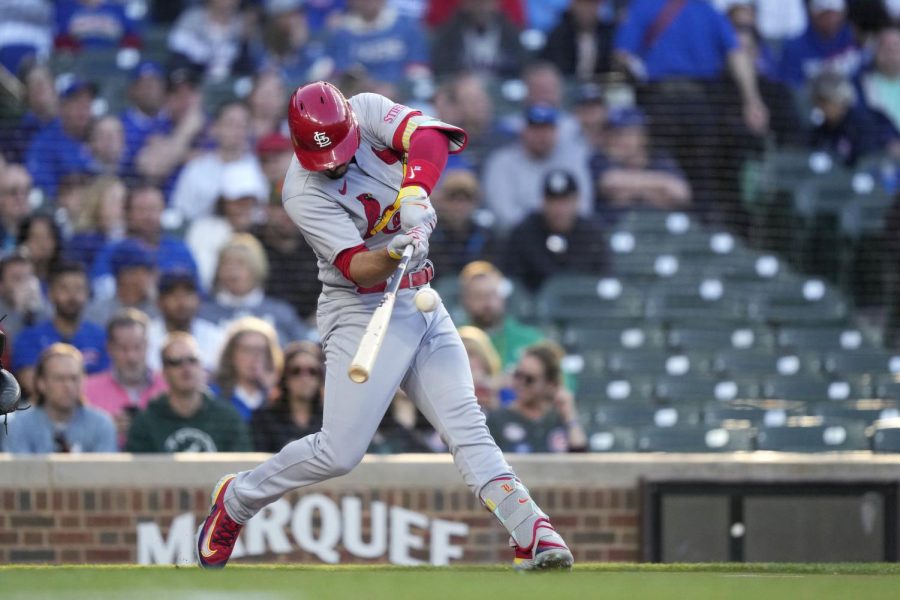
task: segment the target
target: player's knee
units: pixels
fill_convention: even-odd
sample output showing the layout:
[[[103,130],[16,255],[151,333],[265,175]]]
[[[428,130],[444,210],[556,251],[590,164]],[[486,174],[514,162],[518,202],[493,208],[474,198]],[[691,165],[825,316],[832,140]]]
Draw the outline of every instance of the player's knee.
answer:
[[[356,452],[349,449],[344,450],[336,453],[331,465],[331,471],[334,477],[344,475],[352,471],[361,461],[365,453],[365,449],[361,452]]]

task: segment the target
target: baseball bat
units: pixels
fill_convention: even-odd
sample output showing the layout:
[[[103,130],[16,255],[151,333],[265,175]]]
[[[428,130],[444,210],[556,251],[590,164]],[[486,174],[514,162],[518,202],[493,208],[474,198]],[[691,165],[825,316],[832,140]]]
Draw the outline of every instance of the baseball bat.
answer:
[[[347,373],[354,383],[363,383],[368,380],[387,330],[392,313],[397,292],[404,276],[414,248],[411,244],[405,247],[399,263],[395,270],[380,302],[376,308],[360,340],[359,345]]]

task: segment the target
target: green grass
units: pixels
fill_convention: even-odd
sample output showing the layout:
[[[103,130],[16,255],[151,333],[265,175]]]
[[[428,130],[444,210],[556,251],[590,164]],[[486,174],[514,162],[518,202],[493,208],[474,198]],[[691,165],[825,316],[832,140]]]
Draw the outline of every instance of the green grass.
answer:
[[[194,567],[84,566],[0,566],[0,596],[5,600],[37,600],[125,599],[270,600],[289,598],[299,600],[357,599],[362,600],[450,599],[497,600],[617,599],[840,600],[874,600],[900,597],[900,564],[733,564],[689,565],[580,564],[570,573],[518,574],[504,566],[404,567],[387,566],[235,565],[220,572],[206,572]]]

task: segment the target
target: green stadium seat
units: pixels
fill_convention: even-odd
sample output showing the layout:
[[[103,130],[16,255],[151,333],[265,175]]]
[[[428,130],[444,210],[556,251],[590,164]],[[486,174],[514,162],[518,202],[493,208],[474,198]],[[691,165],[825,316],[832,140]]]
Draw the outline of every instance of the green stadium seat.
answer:
[[[638,319],[642,312],[642,296],[638,291],[615,278],[601,278],[577,275],[558,275],[547,280],[538,292],[536,299],[536,315],[539,321],[547,321],[562,324],[574,322],[597,321],[608,319]]]
[[[820,278],[804,278],[789,277],[781,278],[772,285],[765,286],[748,301],[748,316],[755,321],[797,327],[826,323],[840,323],[846,319],[848,312],[847,302],[840,294]]]
[[[576,351],[581,350],[607,350],[649,348],[661,348],[665,346],[665,337],[660,327],[644,326],[641,322],[629,323],[621,323],[617,322],[608,324],[586,323],[571,324],[563,328],[561,342],[565,347]]]
[[[893,418],[876,421],[871,428],[872,451],[878,453],[900,453],[900,418]]]
[[[695,327],[674,326],[668,331],[667,340],[669,346],[683,351],[708,352],[715,352],[729,348],[739,349],[756,348],[771,348],[773,344],[773,335],[767,327],[747,327],[737,326],[733,328]]]
[[[693,408],[683,407],[660,406],[652,404],[628,403],[612,403],[595,406],[593,413],[595,426],[602,427],[642,427],[646,426],[669,427],[679,424],[693,424],[699,422],[699,411]]]
[[[855,327],[849,326],[823,326],[819,327],[784,327],[779,330],[776,336],[778,346],[798,351],[813,350],[818,352],[841,349],[846,350],[855,350],[872,347],[872,342],[863,331]]]
[[[893,399],[900,399],[900,375],[895,375],[893,376],[884,376],[880,378],[875,386],[875,394],[878,398]]]
[[[629,232],[637,234],[650,234],[658,236],[674,236],[683,235],[696,229],[699,225],[690,214],[678,211],[664,211],[648,210],[646,211],[631,211],[624,214],[619,218],[615,226],[616,230]]]
[[[897,401],[889,400],[878,400],[869,399],[844,402],[820,402],[814,405],[813,414],[823,417],[827,422],[835,420],[850,421],[858,421],[868,425],[882,419],[900,418],[900,412]]]
[[[877,376],[891,374],[900,375],[900,355],[891,353],[886,350],[877,349],[852,351],[843,350],[831,351],[826,353],[823,360],[823,367],[827,372],[838,375],[869,374]]]
[[[672,427],[662,428],[656,427],[639,429],[637,436],[637,449],[641,452],[672,452],[695,453],[739,452],[748,452],[753,450],[753,429],[748,427],[734,428],[713,427],[705,425],[680,425]]]
[[[651,349],[638,349],[634,350],[624,350],[609,352],[606,356],[606,372],[613,373],[644,374],[681,376],[702,369],[702,361],[696,356],[674,353],[665,350]]]
[[[734,378],[741,378],[749,376],[782,375],[797,375],[809,369],[802,357],[794,354],[783,354],[754,349],[728,349],[717,353],[712,360],[712,367],[715,372]]]
[[[743,302],[738,298],[724,295],[721,282],[717,280],[707,280],[702,291],[687,294],[681,293],[651,292],[645,303],[645,316],[649,319],[669,322],[704,321],[708,320],[717,322],[742,321],[744,316]]]
[[[738,400],[729,402],[715,401],[706,403],[703,408],[703,422],[709,425],[717,425],[738,422],[759,425],[778,426],[787,423],[791,417],[802,415],[805,411],[805,405],[800,402],[775,400]]]
[[[869,451],[869,444],[865,434],[865,427],[859,423],[849,422],[844,424],[818,425],[795,425],[775,427],[762,427],[758,430],[756,438],[756,446],[758,450],[811,453],[818,452]]]
[[[587,432],[588,444],[589,452],[635,452],[637,448],[636,434],[633,430],[622,427],[600,427],[591,429]]]
[[[724,402],[749,398],[756,398],[758,394],[758,386],[753,382],[747,381],[722,380],[710,376],[696,375],[664,376],[657,377],[654,389],[655,396],[658,400],[673,404],[680,404],[686,402],[704,402],[713,401]]]
[[[651,378],[641,377],[614,376],[594,375],[589,373],[581,375],[578,380],[578,386],[577,397],[579,405],[584,404],[594,405],[598,403],[615,402],[635,402],[646,403],[653,400],[653,384]]]
[[[825,400],[840,400],[846,398],[832,397],[842,391],[849,391],[842,388],[832,387],[830,381],[811,375],[788,376],[771,376],[764,379],[762,386],[762,393],[765,398],[783,400],[809,401],[814,402]]]

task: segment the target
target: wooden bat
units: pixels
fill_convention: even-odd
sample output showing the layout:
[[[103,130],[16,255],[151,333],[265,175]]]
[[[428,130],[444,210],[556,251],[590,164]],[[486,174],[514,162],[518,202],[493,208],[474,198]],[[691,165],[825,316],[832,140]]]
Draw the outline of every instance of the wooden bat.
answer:
[[[404,276],[414,248],[411,244],[406,246],[399,262],[384,293],[383,298],[376,308],[361,338],[359,345],[347,373],[354,383],[363,383],[367,381],[372,370],[387,330],[394,306],[397,291]]]

